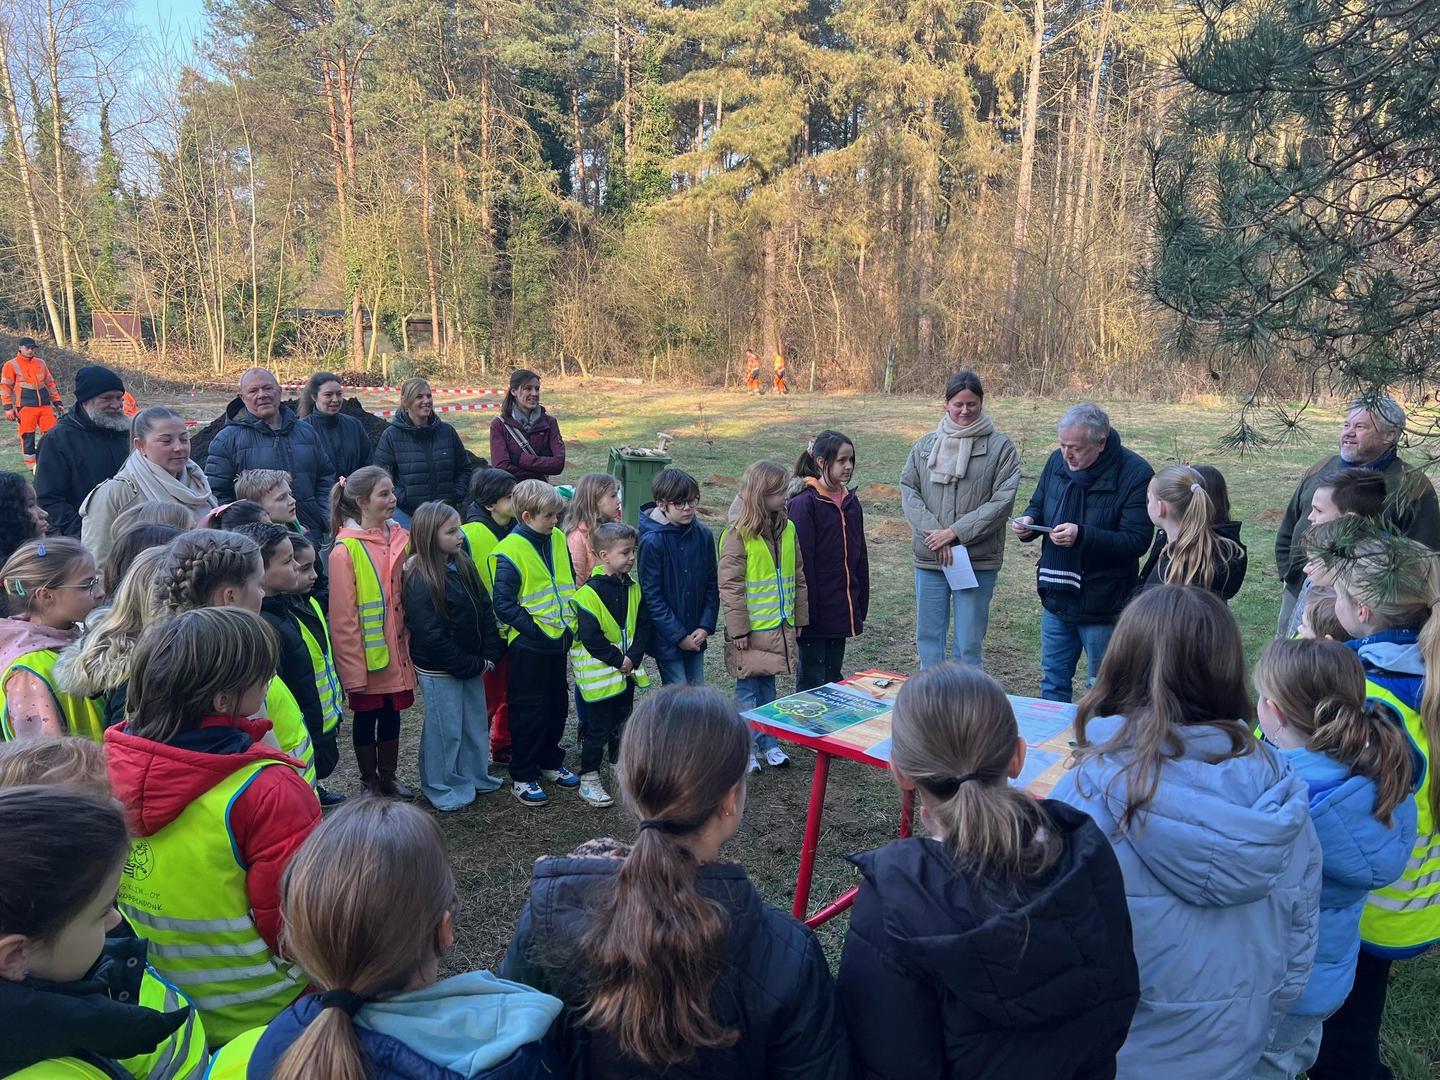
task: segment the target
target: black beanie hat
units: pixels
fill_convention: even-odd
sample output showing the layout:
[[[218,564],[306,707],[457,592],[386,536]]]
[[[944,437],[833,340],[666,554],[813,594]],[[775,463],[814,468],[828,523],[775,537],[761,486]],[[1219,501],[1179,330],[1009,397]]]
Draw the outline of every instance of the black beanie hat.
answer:
[[[124,390],[123,380],[116,372],[102,365],[87,365],[80,368],[75,374],[75,399],[77,403],[82,403],[105,393]]]

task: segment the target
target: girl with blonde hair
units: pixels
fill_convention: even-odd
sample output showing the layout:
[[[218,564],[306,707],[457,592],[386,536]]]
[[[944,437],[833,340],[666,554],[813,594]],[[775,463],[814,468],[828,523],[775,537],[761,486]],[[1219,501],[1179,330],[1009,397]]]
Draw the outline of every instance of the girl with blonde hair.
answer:
[[[1239,542],[1238,525],[1219,521],[1217,505],[1207,488],[1204,475],[1188,465],[1173,464],[1163,468],[1151,479],[1147,492],[1147,512],[1158,533],[1141,574],[1142,585],[1191,585],[1211,591],[1227,601],[1237,594],[1245,577],[1248,556],[1245,546]]]

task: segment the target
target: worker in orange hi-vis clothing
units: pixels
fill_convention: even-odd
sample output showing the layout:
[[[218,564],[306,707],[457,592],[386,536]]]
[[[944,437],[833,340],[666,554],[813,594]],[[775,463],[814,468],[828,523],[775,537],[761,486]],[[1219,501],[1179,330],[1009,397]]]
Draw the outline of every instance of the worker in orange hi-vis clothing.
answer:
[[[125,391],[123,395],[122,404],[122,410],[124,415],[132,417],[138,413],[139,409],[137,401],[129,391]]]
[[[758,353],[753,349],[746,349],[744,363],[746,373],[745,384],[749,394],[758,395],[762,393],[761,372],[761,361]]]
[[[37,430],[41,436],[54,427],[59,413],[63,411],[62,401],[53,376],[46,363],[35,355],[36,344],[32,338],[20,338],[17,356],[0,367],[0,402],[3,406],[5,419],[19,424],[19,434],[24,462],[33,470],[37,460]]]
[[[786,364],[782,351],[777,351],[773,360],[774,371],[773,376],[774,392],[783,395],[788,394],[788,388]]]

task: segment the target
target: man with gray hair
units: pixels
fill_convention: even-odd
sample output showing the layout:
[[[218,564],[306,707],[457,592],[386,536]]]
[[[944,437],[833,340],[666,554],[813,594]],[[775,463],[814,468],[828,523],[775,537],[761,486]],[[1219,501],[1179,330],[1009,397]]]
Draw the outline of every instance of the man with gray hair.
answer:
[[[1025,543],[1044,536],[1036,579],[1042,606],[1042,698],[1071,702],[1074,676],[1082,650],[1086,656],[1089,679],[1093,682],[1122,608],[1139,585],[1137,561],[1150,545],[1154,531],[1147,512],[1147,490],[1154,471],[1142,457],[1123,447],[1105,412],[1093,403],[1083,403],[1070,408],[1058,422],[1059,448],[1049,456],[1025,513],[1013,522],[1014,533]]]
[[[82,522],[79,509],[94,488],[115,475],[130,454],[130,420],[124,413],[125,389],[121,375],[103,365],[85,365],[75,375],[75,408],[65,414],[40,443],[34,481],[38,501],[48,514],[50,532],[80,539]]]
[[[1302,540],[1310,525],[1326,518],[1312,519],[1312,514],[1324,512],[1313,505],[1316,492],[1330,477],[1344,469],[1363,468],[1383,474],[1388,498],[1384,515],[1387,531],[1401,533],[1434,549],[1440,549],[1440,508],[1431,480],[1419,469],[1409,465],[1398,456],[1398,446],[1406,425],[1406,412],[1391,396],[1363,396],[1353,401],[1342,428],[1338,454],[1316,463],[1303,475],[1292,496],[1278,530],[1275,545],[1277,569],[1284,587],[1276,634],[1286,636],[1304,578],[1305,555]]]

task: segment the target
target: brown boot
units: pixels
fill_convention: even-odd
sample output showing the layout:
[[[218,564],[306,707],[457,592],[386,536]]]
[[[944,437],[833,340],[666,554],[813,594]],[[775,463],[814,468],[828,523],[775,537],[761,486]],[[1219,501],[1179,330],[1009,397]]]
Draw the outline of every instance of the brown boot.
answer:
[[[415,792],[397,781],[396,776],[399,754],[399,740],[376,743],[380,794],[407,801],[414,801]]]
[[[377,762],[377,747],[373,745],[355,747],[355,754],[362,787],[367,794],[378,795],[384,795],[378,773]]]

